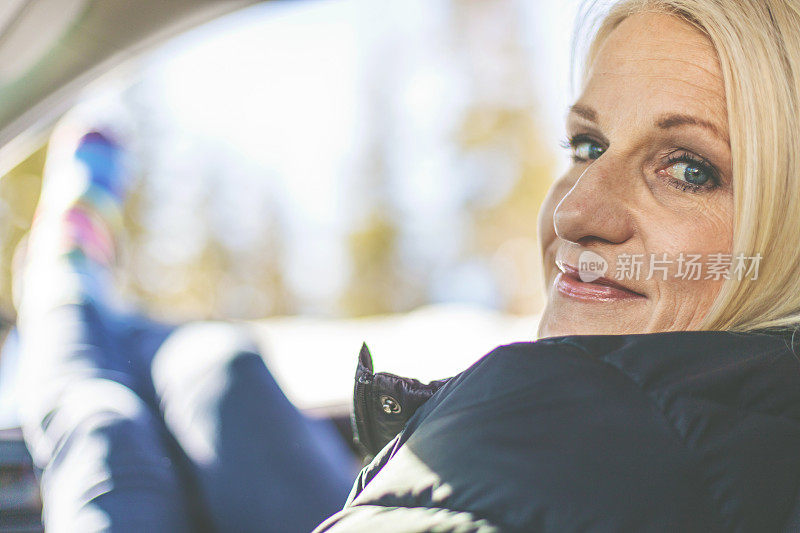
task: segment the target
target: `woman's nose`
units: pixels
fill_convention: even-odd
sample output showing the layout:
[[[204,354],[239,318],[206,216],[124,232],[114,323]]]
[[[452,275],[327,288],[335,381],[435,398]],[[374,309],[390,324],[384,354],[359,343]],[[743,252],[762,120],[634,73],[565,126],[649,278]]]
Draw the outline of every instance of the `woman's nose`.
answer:
[[[609,165],[602,165],[599,159],[589,166],[557,205],[553,216],[554,228],[557,236],[567,241],[582,244],[597,240],[617,244],[624,242],[633,235],[633,227],[629,205],[629,197],[633,188],[625,185]]]

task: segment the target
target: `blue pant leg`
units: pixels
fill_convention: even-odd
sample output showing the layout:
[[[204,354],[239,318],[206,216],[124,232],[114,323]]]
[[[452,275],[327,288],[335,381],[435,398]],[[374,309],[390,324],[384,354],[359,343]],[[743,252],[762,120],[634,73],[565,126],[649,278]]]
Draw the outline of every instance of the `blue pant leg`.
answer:
[[[336,432],[323,422],[309,420],[288,401],[268,370],[254,343],[240,326],[207,323],[187,325],[176,331],[159,350],[152,367],[155,385],[167,426],[189,457],[201,490],[218,531],[307,532],[343,506],[357,471],[356,461]]]
[[[182,482],[169,449],[168,435],[156,410],[135,392],[136,382],[132,369],[136,363],[118,342],[113,315],[88,297],[81,302],[56,306],[42,313],[27,317],[21,329],[23,396],[21,414],[26,442],[41,473],[41,488],[44,507],[43,518],[47,531],[116,532],[170,532],[193,531]]]

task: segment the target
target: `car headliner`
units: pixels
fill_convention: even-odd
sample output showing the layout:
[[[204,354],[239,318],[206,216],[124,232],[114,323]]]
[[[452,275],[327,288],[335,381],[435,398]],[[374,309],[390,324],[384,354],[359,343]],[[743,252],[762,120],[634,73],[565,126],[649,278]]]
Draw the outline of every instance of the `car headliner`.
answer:
[[[82,89],[110,70],[166,39],[194,26],[261,0],[1,0],[0,5],[0,176],[4,175],[43,143],[56,120],[74,104]]]

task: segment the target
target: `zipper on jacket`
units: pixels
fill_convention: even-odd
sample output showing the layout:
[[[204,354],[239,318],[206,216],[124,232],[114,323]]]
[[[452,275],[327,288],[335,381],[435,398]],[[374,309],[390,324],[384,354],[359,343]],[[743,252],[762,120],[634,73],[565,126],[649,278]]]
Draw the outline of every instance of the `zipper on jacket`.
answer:
[[[360,350],[354,394],[354,414],[353,427],[357,442],[362,446],[367,454],[373,455],[374,441],[370,431],[369,410],[368,405],[370,393],[374,377],[372,374],[373,368],[372,357],[365,342]]]
[[[367,420],[368,414],[368,404],[369,388],[372,383],[371,377],[366,375],[362,375],[357,379],[356,386],[356,391],[355,413],[356,435],[359,442],[371,456],[373,447],[373,441],[372,436],[368,434],[370,425]]]

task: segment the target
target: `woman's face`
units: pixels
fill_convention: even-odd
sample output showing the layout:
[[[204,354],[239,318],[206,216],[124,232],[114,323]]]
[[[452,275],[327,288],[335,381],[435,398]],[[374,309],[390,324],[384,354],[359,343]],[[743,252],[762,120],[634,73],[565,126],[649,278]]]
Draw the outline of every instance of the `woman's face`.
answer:
[[[541,210],[539,223],[548,296],[547,304],[539,327],[539,337],[579,334],[616,334],[698,329],[725,279],[717,271],[732,258],[713,254],[730,254],[732,247],[733,201],[725,92],[718,59],[710,41],[692,26],[671,15],[648,13],[628,17],[608,36],[590,69],[585,89],[568,114],[567,130],[574,163],[562,178],[555,182]]]

